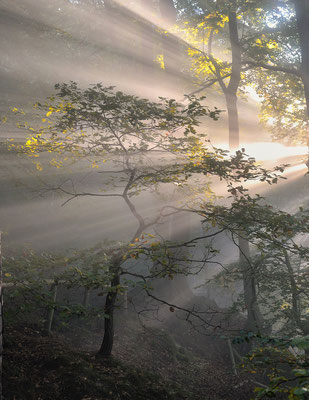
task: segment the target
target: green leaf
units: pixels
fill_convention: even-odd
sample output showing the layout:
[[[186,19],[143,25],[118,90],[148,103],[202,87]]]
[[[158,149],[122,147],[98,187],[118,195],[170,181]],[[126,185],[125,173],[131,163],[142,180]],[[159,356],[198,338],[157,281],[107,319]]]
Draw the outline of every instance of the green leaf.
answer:
[[[302,337],[293,339],[291,343],[292,346],[295,346],[299,348],[300,349],[309,349],[309,335]]]
[[[303,369],[294,369],[292,372],[297,376],[308,376],[309,378],[309,370]]]
[[[293,394],[296,395],[302,395],[308,392],[308,389],[303,387],[298,387],[293,389]]]

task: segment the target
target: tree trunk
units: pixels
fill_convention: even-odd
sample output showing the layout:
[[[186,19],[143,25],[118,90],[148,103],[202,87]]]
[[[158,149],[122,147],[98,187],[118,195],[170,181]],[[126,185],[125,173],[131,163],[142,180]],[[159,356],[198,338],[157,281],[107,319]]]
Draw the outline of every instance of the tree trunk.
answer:
[[[297,286],[297,284],[295,280],[293,267],[292,267],[289,256],[286,250],[284,252],[285,263],[287,268],[290,284],[292,301],[292,305],[291,316],[294,321],[296,326],[302,331],[303,335],[308,335],[309,333],[309,326],[307,322],[301,319],[300,305],[299,292]]]
[[[122,259],[122,255],[118,254],[114,259],[110,271],[114,273],[114,277],[111,281],[111,287],[113,289],[109,291],[106,297],[105,305],[104,330],[104,334],[103,339],[98,355],[102,357],[107,358],[111,356],[113,346],[114,338],[114,313],[115,305],[117,297],[117,287],[120,283],[120,264]]]
[[[239,125],[237,103],[237,92],[241,78],[241,51],[239,41],[237,23],[237,17],[236,12],[230,10],[229,15],[229,36],[231,45],[232,57],[232,68],[231,75],[228,86],[224,92],[227,106],[228,114],[229,138],[229,147],[232,151],[239,148]]]
[[[239,245],[240,261],[242,272],[243,277],[244,293],[244,298],[245,306],[247,310],[247,322],[246,327],[247,331],[253,332],[257,333],[262,331],[263,325],[263,318],[258,305],[257,298],[256,289],[255,276],[253,268],[251,264],[250,255],[249,243],[244,234],[243,231],[239,237]]]
[[[235,150],[239,148],[239,121],[238,114],[237,99],[237,95],[234,93],[225,92],[225,96],[228,114],[228,118],[229,140],[229,146],[230,150]]]
[[[307,0],[294,0],[296,15],[297,25],[299,38],[299,42],[301,54],[301,75],[304,87],[304,91],[306,103],[307,127],[307,138],[308,154],[309,152],[309,4]],[[309,153],[308,155],[308,159],[306,164],[309,170]]]
[[[306,102],[307,112],[307,117],[309,120],[309,2],[305,0],[294,0],[297,21],[297,25],[299,37],[299,41],[301,54],[301,73],[304,86],[304,90]]]

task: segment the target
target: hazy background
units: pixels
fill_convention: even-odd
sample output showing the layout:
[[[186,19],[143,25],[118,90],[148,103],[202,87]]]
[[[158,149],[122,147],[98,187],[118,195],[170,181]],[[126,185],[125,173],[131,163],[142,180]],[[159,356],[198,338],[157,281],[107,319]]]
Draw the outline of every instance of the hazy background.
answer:
[[[167,38],[160,32],[168,27],[169,23],[162,17],[156,3],[147,12],[140,1],[126,1],[121,13],[103,2],[54,0],[50,2],[40,2],[32,0],[0,0],[0,92],[0,116],[6,116],[9,122],[0,125],[1,142],[13,138],[17,141],[23,141],[27,133],[15,127],[22,118],[30,123],[35,122],[36,111],[31,106],[37,101],[42,101],[54,92],[54,84],[73,80],[85,87],[93,83],[101,82],[105,85],[154,100],[159,96],[173,97],[182,102],[184,94],[197,90],[190,72],[190,61],[184,50],[184,43],[172,35]],[[3,232],[3,244],[11,249],[25,247],[41,250],[56,250],[82,248],[104,240],[126,240],[135,231],[135,222],[121,200],[78,198],[63,206],[66,199],[53,192],[46,191],[46,183],[60,182],[73,174],[75,178],[93,188],[100,186],[102,177],[90,177],[82,165],[63,170],[45,169],[41,172],[37,171],[31,160],[19,156],[14,152],[8,152],[2,144],[0,163],[0,225]],[[251,190],[266,193],[272,203],[279,207],[292,211],[308,201],[308,179],[302,157],[308,151],[302,147],[289,148],[279,144],[271,144],[270,134],[261,128],[258,121],[259,103],[254,91],[248,89],[248,97],[239,99],[240,135],[241,146],[258,159],[272,165],[284,162],[293,164],[287,173],[289,177],[288,183],[283,182],[269,192],[267,185],[253,185]],[[199,217],[182,217],[165,222],[173,236],[189,238],[202,233]],[[223,110],[219,121],[204,120],[200,130],[207,133],[213,144],[227,148],[228,136],[226,114]],[[151,216],[157,211],[163,199],[146,193],[133,200],[145,216]],[[216,245],[222,250],[218,259],[222,261],[233,260],[238,256],[237,249],[223,236],[217,239]],[[205,104],[225,110],[224,98],[221,94],[207,89]],[[160,68],[158,58],[163,51],[168,55],[169,65],[164,69]],[[26,116],[16,115],[10,110],[15,107],[24,110]],[[192,286],[198,285],[202,277],[195,277],[192,281]],[[211,275],[216,271],[209,267],[207,274]],[[220,186],[213,187],[220,192]]]

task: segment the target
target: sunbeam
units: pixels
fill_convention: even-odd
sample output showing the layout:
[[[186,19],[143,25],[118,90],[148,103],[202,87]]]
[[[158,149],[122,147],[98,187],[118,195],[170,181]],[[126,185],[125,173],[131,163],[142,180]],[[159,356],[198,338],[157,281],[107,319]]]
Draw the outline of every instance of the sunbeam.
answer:
[[[302,1],[142,0],[2,0],[0,6],[0,183],[0,374],[4,376],[5,399],[101,399],[236,400],[271,396],[303,398],[309,390],[308,366],[309,300],[308,276],[309,252],[308,118],[309,114],[309,55],[308,42],[309,11]],[[1,372],[2,353],[6,359]]]

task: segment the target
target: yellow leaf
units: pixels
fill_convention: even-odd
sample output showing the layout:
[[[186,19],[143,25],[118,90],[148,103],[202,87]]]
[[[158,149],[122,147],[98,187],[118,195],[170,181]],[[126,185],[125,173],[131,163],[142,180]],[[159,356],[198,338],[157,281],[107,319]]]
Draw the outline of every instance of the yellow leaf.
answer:
[[[36,163],[36,168],[38,171],[42,171],[43,169],[42,165],[40,163]]]
[[[46,120],[45,118],[42,118],[42,121],[43,123],[47,121]]]
[[[10,277],[13,276],[9,273],[5,273],[4,276],[6,277]]]
[[[273,40],[271,40],[267,43],[267,47],[270,49],[278,48],[278,43]]]
[[[163,54],[158,54],[155,60],[154,60],[158,65],[159,63],[159,65],[161,69],[165,69],[164,56]]]
[[[52,113],[52,111],[48,111],[46,114],[47,117],[51,115]]]

